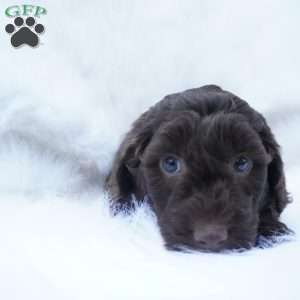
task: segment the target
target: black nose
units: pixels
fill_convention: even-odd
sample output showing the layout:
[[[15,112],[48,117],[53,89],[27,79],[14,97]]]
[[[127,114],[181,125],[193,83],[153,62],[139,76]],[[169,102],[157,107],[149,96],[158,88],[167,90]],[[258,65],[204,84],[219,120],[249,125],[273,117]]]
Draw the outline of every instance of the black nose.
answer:
[[[206,248],[211,249],[217,248],[221,246],[223,242],[227,241],[228,235],[227,228],[222,225],[211,224],[207,225],[199,225],[195,227],[194,232],[194,240]]]

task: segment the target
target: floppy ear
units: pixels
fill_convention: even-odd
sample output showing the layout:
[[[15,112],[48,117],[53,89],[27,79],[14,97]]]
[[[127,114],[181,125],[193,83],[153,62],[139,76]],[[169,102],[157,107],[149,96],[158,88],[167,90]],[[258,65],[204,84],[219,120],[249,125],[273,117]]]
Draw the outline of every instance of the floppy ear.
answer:
[[[127,211],[133,208],[133,199],[142,200],[145,195],[145,192],[143,184],[142,175],[139,168],[140,164],[140,158],[151,139],[153,134],[153,125],[145,120],[145,115],[144,115],[134,123],[132,130],[128,133],[120,146],[113,163],[112,170],[106,181],[106,185],[111,197],[111,204],[114,211],[127,210]]]
[[[280,148],[275,139],[265,119],[262,115],[251,108],[249,106],[245,101],[235,96],[233,96],[235,103],[234,111],[241,113],[248,118],[251,125],[259,135],[261,139],[266,151],[270,157],[270,162],[268,166],[268,177],[267,179],[265,195],[260,208],[260,219],[262,231],[276,232],[280,231],[282,226],[286,228],[287,227],[278,221],[281,213],[289,202],[290,202],[288,193],[286,189],[284,169],[282,159],[281,160]]]
[[[268,167],[268,183],[267,181],[268,188],[266,193],[265,201],[260,214],[260,226],[259,230],[262,234],[266,236],[271,235],[281,234],[285,233],[289,231],[287,227],[283,223],[279,222],[279,216],[286,206],[290,201],[288,193],[286,189],[285,177],[283,164],[280,153],[280,148],[275,139],[270,129],[266,123],[265,123],[260,135],[262,139],[264,145],[267,152],[270,156],[271,160]]]

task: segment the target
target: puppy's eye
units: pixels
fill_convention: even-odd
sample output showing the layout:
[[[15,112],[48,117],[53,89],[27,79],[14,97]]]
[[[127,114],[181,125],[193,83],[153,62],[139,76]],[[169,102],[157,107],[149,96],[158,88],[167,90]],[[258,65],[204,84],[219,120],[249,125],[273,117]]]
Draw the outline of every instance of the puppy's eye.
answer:
[[[244,173],[249,171],[252,167],[252,161],[246,157],[244,156],[240,156],[234,161],[233,166],[235,171],[239,173]]]
[[[161,162],[161,167],[165,172],[170,174],[174,174],[180,171],[180,161],[176,158],[172,156],[168,156],[168,157],[162,159]]]

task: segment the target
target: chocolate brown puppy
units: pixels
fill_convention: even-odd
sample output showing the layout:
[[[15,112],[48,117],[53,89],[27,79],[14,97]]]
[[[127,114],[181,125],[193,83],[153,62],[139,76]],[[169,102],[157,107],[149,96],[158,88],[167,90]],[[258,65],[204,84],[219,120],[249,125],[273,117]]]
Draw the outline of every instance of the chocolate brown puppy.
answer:
[[[248,249],[255,245],[258,235],[267,237],[287,233],[288,229],[278,218],[290,200],[286,189],[283,165],[278,145],[264,117],[252,108],[243,100],[231,93],[213,85],[208,85],[167,96],[143,114],[133,124],[132,128],[125,137],[116,155],[111,173],[107,179],[107,187],[111,195],[112,208],[115,212],[119,210],[130,210],[133,206],[133,199],[148,202],[156,214],[161,233],[168,249],[181,249],[185,248],[215,252],[227,249]]]

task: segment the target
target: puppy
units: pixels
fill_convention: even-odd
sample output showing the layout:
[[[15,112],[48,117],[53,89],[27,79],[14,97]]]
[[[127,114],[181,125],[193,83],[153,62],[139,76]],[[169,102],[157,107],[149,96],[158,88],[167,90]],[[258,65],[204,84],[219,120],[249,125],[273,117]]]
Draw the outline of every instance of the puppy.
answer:
[[[115,211],[133,208],[133,199],[148,202],[157,216],[158,223],[167,248],[172,249],[190,249],[216,252],[228,249],[248,249],[256,244],[258,236],[270,236],[283,234],[289,231],[287,227],[279,221],[279,216],[289,202],[282,161],[277,143],[263,116],[250,107],[245,101],[217,86],[208,85],[167,96],[146,112],[135,122],[123,141],[116,155],[111,172],[107,179],[107,188],[111,195],[112,207]]]

